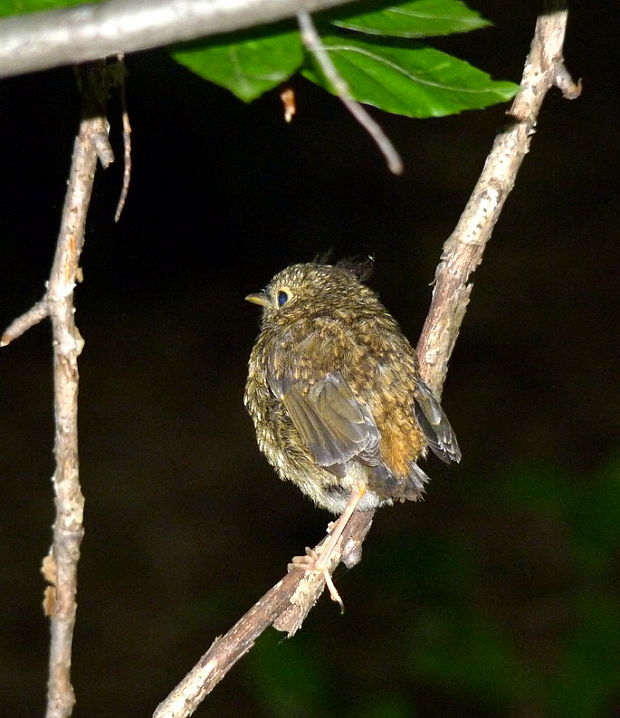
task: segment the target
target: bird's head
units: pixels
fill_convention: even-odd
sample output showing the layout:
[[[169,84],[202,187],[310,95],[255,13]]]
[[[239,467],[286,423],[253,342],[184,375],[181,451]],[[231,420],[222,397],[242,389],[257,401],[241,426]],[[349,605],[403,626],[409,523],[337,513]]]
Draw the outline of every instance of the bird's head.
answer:
[[[352,264],[332,265],[308,263],[292,265],[279,272],[262,291],[250,294],[244,299],[263,307],[263,324],[272,324],[285,325],[306,317],[326,315],[330,316],[350,312],[359,312],[364,306],[373,305],[377,302],[376,295],[358,279],[363,270],[356,271],[356,265]]]

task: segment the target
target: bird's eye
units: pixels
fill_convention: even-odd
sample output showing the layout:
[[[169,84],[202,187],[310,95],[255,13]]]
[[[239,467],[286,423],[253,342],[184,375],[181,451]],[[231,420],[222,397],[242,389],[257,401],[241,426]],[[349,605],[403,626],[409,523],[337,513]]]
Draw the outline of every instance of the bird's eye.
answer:
[[[277,294],[277,302],[279,307],[283,306],[288,300],[289,296],[288,292],[284,291],[285,290],[280,290]]]

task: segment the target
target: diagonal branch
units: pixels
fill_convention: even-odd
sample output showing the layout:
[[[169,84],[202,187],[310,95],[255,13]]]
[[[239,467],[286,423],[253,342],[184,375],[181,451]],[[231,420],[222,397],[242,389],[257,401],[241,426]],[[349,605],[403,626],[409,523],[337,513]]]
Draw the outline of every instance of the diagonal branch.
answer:
[[[508,112],[509,120],[506,126],[496,137],[481,174],[455,229],[444,245],[440,262],[436,270],[432,302],[417,346],[422,376],[435,394],[440,397],[449,361],[465,313],[472,287],[468,280],[482,260],[483,253],[525,156],[528,152],[539,112],[546,93],[553,85],[558,85],[567,99],[574,99],[579,95],[580,83],[574,84],[564,67],[562,53],[568,11],[563,3],[552,3],[556,8],[539,16],[529,54],[526,61],[521,83],[521,89]]]
[[[293,568],[266,593],[225,635],[217,638],[209,649],[185,677],[156,709],[152,718],[185,718],[193,713],[200,704],[239,659],[247,653],[264,630],[270,626],[287,632],[289,636],[296,632],[324,589],[323,575],[312,573],[304,574],[303,569]],[[368,522],[368,512],[356,512],[343,532],[342,542],[348,555],[356,562],[361,554],[361,543],[370,527],[372,518]]]
[[[468,279],[480,262],[486,245],[529,146],[535,123],[543,100],[550,87],[561,82],[564,97],[577,96],[579,88],[570,78],[562,62],[562,50],[567,18],[565,5],[554,4],[554,10],[538,18],[530,52],[526,61],[520,92],[510,109],[508,126],[496,138],[481,175],[457,226],[444,246],[441,261],[437,269],[431,306],[418,345],[421,373],[435,393],[439,395],[447,372],[447,367],[466,309],[471,289]],[[240,657],[250,650],[254,641],[269,625],[292,634],[299,628],[324,588],[323,578],[294,568],[256,603],[224,637],[219,637],[185,678],[157,708],[153,718],[185,718],[191,715],[200,703]],[[362,543],[372,523],[374,511],[355,512],[348,524],[336,557],[350,567],[360,560]]]
[[[0,77],[9,76],[69,64],[75,64],[107,56],[141,50],[247,28],[292,17],[303,7],[306,11],[318,11],[346,3],[352,0],[245,0],[107,0],[101,3],[11,17],[0,20]]]

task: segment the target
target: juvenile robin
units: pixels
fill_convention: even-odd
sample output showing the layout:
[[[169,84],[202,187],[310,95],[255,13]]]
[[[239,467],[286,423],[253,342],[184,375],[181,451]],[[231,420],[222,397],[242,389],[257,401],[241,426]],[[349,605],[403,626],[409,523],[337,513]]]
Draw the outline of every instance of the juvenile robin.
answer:
[[[430,448],[442,461],[460,461],[461,453],[453,431],[437,399],[420,378],[416,353],[396,322],[372,290],[362,283],[368,267],[351,263],[332,265],[310,263],[292,265],[275,275],[266,288],[245,298],[263,308],[261,330],[251,353],[244,400],[255,426],[259,447],[282,479],[292,481],[319,506],[341,515],[319,557],[311,557],[305,568],[326,572],[330,554],[352,513],[403,500],[419,500],[429,478],[416,462]]]

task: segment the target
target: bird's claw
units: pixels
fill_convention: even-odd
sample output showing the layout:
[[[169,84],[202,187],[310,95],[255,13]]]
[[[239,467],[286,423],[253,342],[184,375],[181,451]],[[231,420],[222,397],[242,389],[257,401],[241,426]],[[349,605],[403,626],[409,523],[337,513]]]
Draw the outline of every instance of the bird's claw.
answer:
[[[344,604],[333,582],[331,574],[326,566],[322,566],[320,562],[320,547],[319,550],[306,547],[304,556],[295,556],[289,564],[288,569],[302,569],[306,572],[318,573],[322,575],[330,594],[331,599],[340,605],[341,613],[344,613]]]
[[[293,557],[291,561],[288,565],[288,569],[291,570],[295,568],[299,568],[309,572],[314,571],[323,572],[317,565],[320,552],[307,546],[305,549],[305,555]]]

